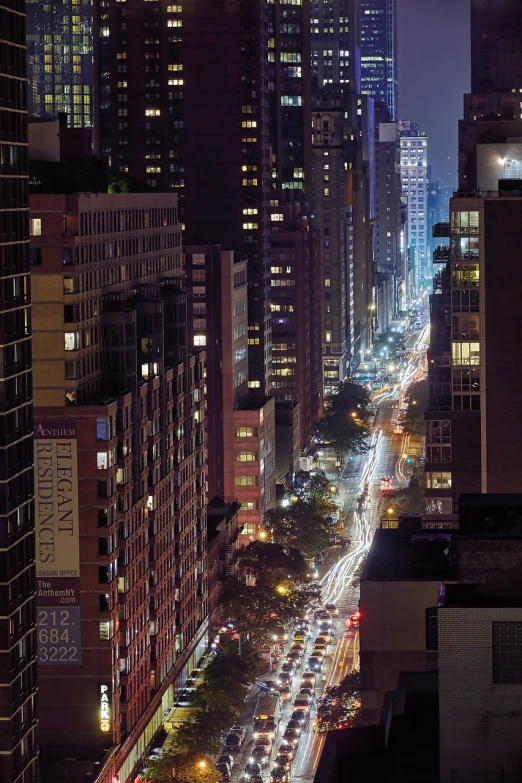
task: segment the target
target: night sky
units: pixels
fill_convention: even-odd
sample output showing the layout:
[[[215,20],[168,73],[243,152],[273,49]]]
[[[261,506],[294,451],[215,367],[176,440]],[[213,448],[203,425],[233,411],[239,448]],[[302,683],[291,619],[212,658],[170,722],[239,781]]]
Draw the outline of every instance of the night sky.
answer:
[[[428,161],[432,168],[432,176],[443,184],[456,186],[457,153],[457,124],[462,112],[462,95],[470,90],[470,45],[469,0],[397,0],[398,10],[398,53],[399,119],[410,120],[418,124],[429,135],[428,150]]]

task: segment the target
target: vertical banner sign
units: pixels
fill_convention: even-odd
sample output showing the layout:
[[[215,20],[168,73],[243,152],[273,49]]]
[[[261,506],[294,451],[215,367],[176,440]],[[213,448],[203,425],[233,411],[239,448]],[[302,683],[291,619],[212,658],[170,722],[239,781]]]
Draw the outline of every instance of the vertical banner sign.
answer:
[[[103,732],[110,732],[112,727],[111,724],[111,705],[112,699],[111,688],[109,684],[104,683],[99,685],[100,715],[100,730]]]
[[[76,434],[74,424],[54,420],[37,422],[34,429],[35,522],[36,546],[38,661],[40,666],[68,666],[81,664],[80,584],[78,483]]]

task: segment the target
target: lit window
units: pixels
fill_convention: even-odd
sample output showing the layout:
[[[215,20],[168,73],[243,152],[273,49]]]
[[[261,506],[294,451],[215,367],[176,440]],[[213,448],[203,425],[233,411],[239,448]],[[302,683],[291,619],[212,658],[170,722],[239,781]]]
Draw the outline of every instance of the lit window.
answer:
[[[243,215],[257,215],[258,213],[258,209],[256,208],[244,208],[243,211]]]
[[[331,343],[332,341],[332,332],[330,331],[325,331],[325,342],[327,343]]]
[[[323,195],[325,196],[329,196],[330,194],[330,189],[327,187],[323,189]]]
[[[260,381],[249,381],[248,384],[248,388],[255,388],[257,389],[261,387],[261,385]]]
[[[426,485],[428,489],[450,489],[452,485],[452,480],[450,472],[426,472]]]
[[[79,332],[73,332],[71,333],[64,333],[64,351],[74,351],[79,350]]]
[[[110,640],[111,637],[110,632],[110,621],[103,621],[99,623],[99,640]]]
[[[259,458],[258,452],[253,451],[239,451],[235,453],[235,462],[257,462]]]
[[[480,365],[480,347],[479,342],[452,342],[452,365]]]
[[[276,213],[271,215],[271,221],[276,222],[280,222],[284,220],[284,215],[281,213]]]
[[[259,508],[259,501],[257,500],[249,500],[247,501],[243,501],[241,504],[242,509],[247,510],[258,510]]]
[[[158,109],[149,108],[145,110],[145,116],[161,116],[161,111],[162,110]]]
[[[206,346],[206,335],[194,335],[194,347],[199,347]]]
[[[258,433],[258,429],[253,427],[247,426],[241,426],[235,428],[235,437],[239,438],[250,437],[257,437]]]
[[[106,470],[110,468],[112,464],[111,455],[111,451],[103,451],[101,452],[97,452],[97,470]]]
[[[41,236],[41,218],[31,218],[30,221],[30,236]]]
[[[235,476],[235,486],[255,486],[259,484],[259,477],[256,475],[243,475],[239,476]]]
[[[330,287],[331,285],[331,279],[329,278],[325,278],[324,283],[325,287]]]

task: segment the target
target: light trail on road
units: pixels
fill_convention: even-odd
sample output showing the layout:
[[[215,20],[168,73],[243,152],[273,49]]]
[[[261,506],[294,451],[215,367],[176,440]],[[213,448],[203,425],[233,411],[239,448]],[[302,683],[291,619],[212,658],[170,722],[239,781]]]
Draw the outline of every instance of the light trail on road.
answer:
[[[360,463],[349,463],[353,466],[351,476],[347,459],[340,476],[340,494],[344,501],[343,514],[346,522],[353,515],[349,530],[352,540],[351,549],[329,568],[320,581],[322,602],[336,604],[343,616],[349,616],[358,607],[358,586],[355,581],[355,576],[370,547],[374,530],[380,517],[379,511],[382,499],[376,472],[379,468],[395,475],[400,483],[408,483],[404,469],[409,449],[409,435],[403,436],[401,441],[394,438],[397,401],[401,405],[405,390],[416,379],[425,376],[425,347],[429,326],[420,331],[407,364],[400,373],[395,383],[372,394],[372,405],[381,409],[384,420],[382,424],[378,421],[371,437],[371,449]],[[335,647],[326,659],[324,687],[335,686],[349,673],[359,667],[359,630],[348,631],[345,636],[345,624],[338,621],[339,627],[334,626],[338,635]],[[312,783],[327,736],[313,730],[312,725],[315,708],[311,715],[307,737],[303,736],[289,780],[301,783]],[[390,458],[396,459],[395,465],[388,467]],[[316,698],[320,698],[322,691],[318,689]],[[358,501],[364,495],[364,503]],[[359,469],[354,471],[356,464]]]

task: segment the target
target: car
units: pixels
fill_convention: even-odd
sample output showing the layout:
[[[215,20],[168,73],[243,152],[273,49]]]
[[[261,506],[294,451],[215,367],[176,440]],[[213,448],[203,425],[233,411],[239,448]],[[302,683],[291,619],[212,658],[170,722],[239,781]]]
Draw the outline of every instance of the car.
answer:
[[[305,686],[300,689],[298,696],[302,695],[306,695],[312,699],[314,694],[312,689],[308,687]]]
[[[302,651],[292,651],[288,653],[287,658],[287,662],[290,662],[295,664],[296,668],[300,666],[301,664],[302,655]]]
[[[308,695],[302,694],[298,694],[294,701],[294,708],[296,709],[309,710],[311,705],[311,699]]]
[[[359,622],[361,615],[360,611],[358,609],[354,614],[353,613],[347,621],[347,625],[349,629],[353,629],[354,630],[358,628],[359,626]]]
[[[316,643],[318,641],[323,641],[327,643],[325,644],[330,644],[332,639],[332,634],[328,631],[324,631],[319,634],[316,639]]]
[[[222,775],[221,780],[228,782],[230,779],[230,768],[227,764],[221,763],[216,763],[215,767],[221,774]]]
[[[240,735],[234,732],[230,732],[225,740],[225,744],[228,750],[235,751],[239,751],[242,743],[242,740]]]
[[[302,726],[306,724],[307,720],[307,714],[305,711],[301,710],[294,710],[291,716],[292,721],[293,720],[297,720],[300,724]]]
[[[297,650],[301,650],[305,648],[306,646],[304,639],[298,639],[294,638],[294,639],[291,646],[291,651],[295,649]]]
[[[331,620],[330,622],[326,622],[322,623],[319,627],[319,633],[323,633],[325,631],[332,633],[331,624]]]
[[[250,776],[249,783],[264,783],[264,780],[261,774],[257,775]]]
[[[327,612],[322,610],[317,618],[318,623],[320,627],[325,623],[328,627],[332,625],[333,621],[331,615]]]
[[[257,762],[262,768],[266,768],[269,763],[269,753],[267,748],[263,745],[256,745],[253,749],[251,755],[249,759],[249,763]]]
[[[293,673],[287,672],[281,672],[278,679],[277,684],[278,682],[278,688],[279,688],[284,684],[291,684],[294,676]]]
[[[301,727],[299,721],[292,719],[290,719],[287,725],[287,729],[295,729],[300,735],[301,731]]]
[[[273,770],[281,770],[284,772],[288,772],[291,766],[291,762],[289,758],[284,755],[280,754],[275,758],[273,766]]]
[[[288,683],[283,683],[279,688],[279,693],[280,697],[283,701],[287,701],[291,699],[292,694],[291,689],[291,685]]]
[[[232,769],[233,764],[233,760],[232,763],[222,756],[220,756],[215,764],[216,768],[220,770],[220,765],[225,767],[228,769],[228,773],[230,774]]]
[[[287,728],[283,735],[283,739],[287,742],[292,744],[294,748],[294,753],[297,748],[299,743],[300,736],[300,732],[298,732],[293,729]]]
[[[249,762],[246,766],[244,772],[245,777],[249,778],[256,775],[261,775],[261,766],[256,762]]]
[[[235,725],[231,728],[230,732],[239,734],[241,736],[242,740],[244,740],[246,732],[246,731],[245,727],[239,725]]]
[[[321,648],[315,648],[312,652],[312,657],[320,658],[324,658],[325,652],[326,651]]]
[[[293,641],[292,645],[293,645],[299,642],[305,644],[305,639],[304,634],[296,634],[293,639]]]
[[[321,619],[321,617],[327,617],[331,616],[327,609],[323,608],[318,608],[314,613],[314,617],[316,620]]]
[[[314,671],[321,671],[323,663],[323,662],[322,658],[315,656],[311,656],[308,660],[308,667]]]
[[[278,754],[283,754],[287,756],[291,759],[293,759],[295,754],[295,749],[292,743],[287,741],[283,741],[280,745],[278,749]]]
[[[255,747],[260,746],[262,746],[268,749],[269,754],[271,753],[272,747],[272,742],[270,738],[266,736],[262,737],[260,737],[255,740]]]
[[[259,692],[263,692],[267,695],[276,694],[278,689],[278,684],[276,680],[262,680],[255,682],[259,689]]]
[[[270,783],[287,783],[288,777],[285,772],[281,770],[276,769],[271,771],[270,776]]]
[[[218,759],[218,762],[223,761],[229,764],[232,768],[234,761],[233,756],[225,750],[226,751],[223,751]]]
[[[326,605],[325,603],[325,610],[329,612],[331,616],[335,616],[336,618],[339,614],[339,611],[335,605],[335,604],[331,603],[327,603]]]
[[[326,650],[328,644],[323,638],[319,637],[317,637],[314,643],[314,648],[318,648],[318,649],[322,648]]]
[[[310,670],[308,670],[302,673],[302,682],[307,681],[314,684],[312,687],[315,686],[316,679],[316,675],[314,671]]]
[[[287,661],[281,668],[281,672],[284,673],[291,673],[293,676],[295,673],[296,667],[295,663]]]

